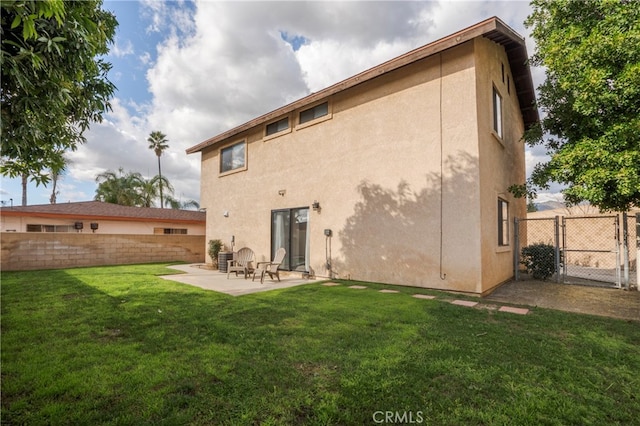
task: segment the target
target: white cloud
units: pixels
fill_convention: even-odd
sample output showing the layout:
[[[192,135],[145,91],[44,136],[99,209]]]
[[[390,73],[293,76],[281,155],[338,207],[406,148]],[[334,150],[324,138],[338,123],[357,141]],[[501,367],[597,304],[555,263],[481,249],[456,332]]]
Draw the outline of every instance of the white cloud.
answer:
[[[114,45],[111,48],[109,53],[117,57],[122,57],[134,54],[134,48],[133,43],[129,40],[125,40],[123,41],[116,37]]]
[[[212,2],[166,2],[143,0],[141,27],[162,38],[153,54],[137,44],[135,39],[118,47],[118,53],[139,52],[137,67],[141,64],[146,68],[146,83],[153,99],[145,104],[125,103],[128,94],[118,94],[123,98],[112,100],[113,110],[103,123],[94,125],[87,134],[88,142],[69,156],[74,162],[61,192],[72,194],[71,182],[85,182],[91,188],[75,191],[77,195],[87,194],[91,199],[95,190],[94,176],[107,169],[116,170],[120,167],[150,176],[157,174],[157,159],[145,140],[151,131],[159,130],[167,134],[170,147],[162,157],[163,175],[167,176],[182,199],[199,199],[200,177],[200,155],[185,155],[187,148],[228,129],[410,50],[495,15],[499,16],[522,35],[527,33],[522,23],[531,9],[527,2]],[[295,37],[305,38],[296,51],[290,41]],[[527,155],[527,165],[539,158],[539,151]]]
[[[143,66],[147,66],[151,65],[152,59],[152,57],[150,53],[145,51],[141,55],[140,54],[138,58],[140,62]]]

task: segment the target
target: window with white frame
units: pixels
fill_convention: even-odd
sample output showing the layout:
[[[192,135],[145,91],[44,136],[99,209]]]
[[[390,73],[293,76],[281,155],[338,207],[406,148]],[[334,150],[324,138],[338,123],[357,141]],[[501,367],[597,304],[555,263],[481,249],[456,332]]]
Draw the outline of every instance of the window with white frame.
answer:
[[[289,119],[290,118],[286,117],[285,118],[269,124],[266,127],[266,136],[268,136],[289,129]]]
[[[235,144],[221,149],[220,154],[220,173],[223,173],[245,168],[246,164],[246,141],[242,141]]]
[[[493,129],[497,136],[501,138],[503,137],[503,112],[502,97],[498,91],[494,87],[493,92]]]
[[[154,234],[167,234],[165,235],[174,234],[180,234],[185,235],[188,233],[186,228],[154,228]]]
[[[27,232],[74,232],[75,230],[73,225],[54,225],[32,224],[27,224],[26,229]]]
[[[498,212],[498,246],[509,246],[509,204],[505,199],[498,198],[498,206],[497,204]]]
[[[328,115],[328,101],[323,103],[315,106],[306,110],[301,111],[299,118],[299,123],[302,124],[316,119],[324,116]]]

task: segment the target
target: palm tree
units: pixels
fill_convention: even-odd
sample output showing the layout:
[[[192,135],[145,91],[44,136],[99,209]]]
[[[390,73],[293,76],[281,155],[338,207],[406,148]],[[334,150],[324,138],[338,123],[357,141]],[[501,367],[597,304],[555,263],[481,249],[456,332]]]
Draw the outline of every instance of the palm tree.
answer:
[[[139,172],[130,172],[124,175],[124,171],[121,167],[116,174],[114,171],[108,170],[96,176],[96,180],[99,184],[96,190],[95,200],[129,206],[139,206],[144,205],[144,200],[142,194],[142,189],[144,185],[144,179]]]
[[[164,209],[164,204],[162,186],[162,182],[161,163],[160,158],[164,150],[166,150],[168,147],[166,135],[159,131],[152,131],[147,141],[149,142],[149,149],[154,150],[157,156],[158,160],[158,167],[160,179],[159,183],[160,193],[160,207]]]
[[[199,209],[200,206],[198,202],[194,200],[190,200],[183,202],[174,198],[171,196],[167,196],[165,199],[166,204],[172,209],[191,210],[191,209],[195,210]]]
[[[153,207],[153,202],[158,196],[160,188],[164,188],[169,194],[163,198],[166,203],[168,198],[175,192],[173,187],[166,177],[157,175],[150,179],[145,179],[141,188],[141,194],[144,201],[142,205],[144,207]]]
[[[64,150],[58,150],[53,153],[53,159],[52,163],[49,168],[52,184],[52,192],[50,198],[50,204],[56,204],[59,191],[57,191],[57,185],[58,181],[67,169],[69,161],[64,155]]]

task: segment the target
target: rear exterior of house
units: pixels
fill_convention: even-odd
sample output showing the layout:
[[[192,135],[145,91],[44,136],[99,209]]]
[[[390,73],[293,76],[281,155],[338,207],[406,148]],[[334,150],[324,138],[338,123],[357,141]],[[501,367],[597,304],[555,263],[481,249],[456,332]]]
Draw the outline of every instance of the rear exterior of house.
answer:
[[[513,218],[526,215],[526,201],[512,197],[507,187],[525,180],[524,146],[520,140],[526,127],[538,120],[524,41],[497,18],[493,18],[413,51],[212,138],[189,149],[187,153],[202,152],[201,205],[207,209],[206,239],[221,239],[229,249],[234,238],[235,248],[251,247],[262,261],[270,258],[278,247],[285,247],[287,255],[283,269],[325,277],[370,281],[484,294],[513,276]]]

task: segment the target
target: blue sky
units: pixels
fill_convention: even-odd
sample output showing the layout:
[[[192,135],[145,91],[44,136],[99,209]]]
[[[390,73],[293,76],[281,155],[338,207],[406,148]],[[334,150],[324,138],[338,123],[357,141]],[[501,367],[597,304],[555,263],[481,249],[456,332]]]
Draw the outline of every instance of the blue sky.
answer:
[[[168,135],[169,148],[162,157],[163,173],[175,187],[175,196],[183,201],[200,199],[200,155],[186,155],[185,149],[226,130],[408,51],[493,16],[497,16],[526,38],[530,55],[535,47],[523,23],[531,8],[526,1],[301,2],[267,2],[161,1],[157,0],[127,1],[106,0],[102,7],[113,12],[119,22],[115,42],[107,59],[113,66],[109,78],[118,88],[111,102],[113,110],[86,132],[87,143],[68,155],[70,166],[58,185],[58,202],[92,200],[95,194],[95,176],[107,170],[136,171],[149,178],[157,173],[157,159],[145,140],[151,131],[159,130]],[[21,187],[18,180],[1,178],[0,201],[20,205]],[[51,188],[29,184],[28,204],[48,204]],[[544,156],[543,147],[526,153],[529,169]],[[534,84],[540,84],[544,76],[543,70],[533,69]]]

